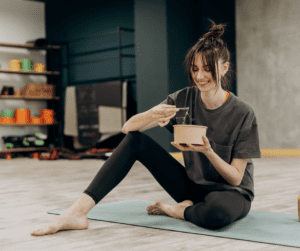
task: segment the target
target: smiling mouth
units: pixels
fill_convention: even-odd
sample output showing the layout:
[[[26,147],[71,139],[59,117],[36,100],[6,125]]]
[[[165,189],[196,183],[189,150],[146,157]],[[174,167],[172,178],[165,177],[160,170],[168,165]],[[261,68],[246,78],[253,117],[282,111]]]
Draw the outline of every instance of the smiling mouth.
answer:
[[[199,83],[200,85],[204,85],[208,83],[210,83],[210,79],[208,82],[204,83]]]

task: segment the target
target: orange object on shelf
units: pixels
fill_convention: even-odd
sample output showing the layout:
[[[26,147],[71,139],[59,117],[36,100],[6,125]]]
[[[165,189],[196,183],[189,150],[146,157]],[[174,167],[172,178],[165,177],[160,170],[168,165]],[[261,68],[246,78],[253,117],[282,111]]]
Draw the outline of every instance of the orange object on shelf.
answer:
[[[12,157],[12,155],[10,154],[6,154],[6,159],[11,159]]]
[[[45,72],[46,65],[41,63],[35,63],[34,66],[34,71],[39,72]]]
[[[54,122],[54,111],[51,109],[43,109],[42,111],[41,109],[41,114],[42,122],[48,124],[53,124]]]
[[[2,121],[0,122],[5,123],[11,124],[9,123],[15,123],[15,118],[7,117],[2,117]]]
[[[10,70],[13,71],[20,71],[21,67],[21,61],[19,60],[10,60],[9,65]]]
[[[42,118],[40,117],[34,117],[32,118],[31,119],[31,123],[38,124],[42,123]]]
[[[15,115],[16,123],[21,123],[26,124],[24,123],[28,123],[32,122],[30,120],[30,110],[28,109],[16,109],[15,111]]]

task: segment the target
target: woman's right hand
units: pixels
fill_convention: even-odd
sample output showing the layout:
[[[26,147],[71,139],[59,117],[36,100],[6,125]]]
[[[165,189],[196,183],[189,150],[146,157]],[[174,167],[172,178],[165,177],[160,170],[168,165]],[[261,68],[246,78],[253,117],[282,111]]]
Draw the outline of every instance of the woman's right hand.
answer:
[[[162,127],[168,124],[171,118],[173,118],[176,114],[177,110],[178,112],[179,110],[175,105],[171,105],[161,104],[156,106],[151,109],[152,117],[153,120],[157,122],[160,127]]]

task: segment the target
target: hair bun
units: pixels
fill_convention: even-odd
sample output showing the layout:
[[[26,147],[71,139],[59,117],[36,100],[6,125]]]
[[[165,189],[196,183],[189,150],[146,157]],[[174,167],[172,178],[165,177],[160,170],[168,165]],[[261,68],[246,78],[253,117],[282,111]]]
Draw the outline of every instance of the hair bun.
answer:
[[[203,39],[207,39],[211,37],[214,38],[218,39],[223,35],[224,31],[224,26],[227,26],[223,24],[216,25],[212,20],[210,20],[213,24],[212,28],[210,29],[208,33],[206,33],[203,37]]]

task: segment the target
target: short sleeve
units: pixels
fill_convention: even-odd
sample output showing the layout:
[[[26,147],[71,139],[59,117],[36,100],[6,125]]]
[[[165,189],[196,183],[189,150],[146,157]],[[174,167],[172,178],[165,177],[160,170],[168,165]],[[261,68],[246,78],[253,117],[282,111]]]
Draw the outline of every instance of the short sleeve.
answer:
[[[259,140],[258,129],[255,115],[253,111],[250,111],[246,116],[244,120],[239,133],[237,137],[237,139],[234,145],[233,150],[232,158],[261,158],[261,153],[259,145]]]
[[[165,126],[164,127],[173,134],[174,132],[173,124],[174,125],[178,124],[176,122],[176,116],[174,116],[174,117],[170,119],[169,123]],[[168,95],[167,99],[166,99],[162,102],[159,104],[175,105],[174,96],[174,95],[170,94],[172,95]]]

